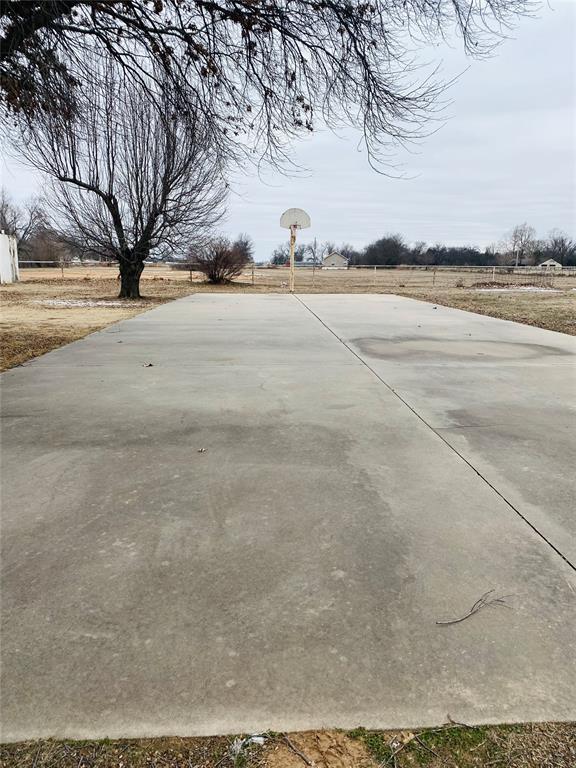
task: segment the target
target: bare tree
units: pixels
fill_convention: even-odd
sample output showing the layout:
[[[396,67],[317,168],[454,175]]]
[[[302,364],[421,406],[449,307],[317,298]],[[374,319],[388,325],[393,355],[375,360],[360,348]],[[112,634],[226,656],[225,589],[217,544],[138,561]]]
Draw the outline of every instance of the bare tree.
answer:
[[[0,192],[0,230],[9,235],[13,236],[17,236],[22,226],[22,210],[12,202],[5,189],[1,187]]]
[[[22,206],[15,204],[4,188],[0,188],[0,230],[16,237],[19,252],[25,251],[30,240],[37,231],[46,224],[46,217],[39,198],[31,198]]]
[[[520,15],[530,12],[532,0],[375,0],[368,2],[240,0],[15,0],[3,4],[0,32],[0,84],[7,107],[33,118],[41,111],[61,112],[71,96],[78,97],[99,72],[94,67],[93,51],[111,56],[131,79],[148,88],[150,73],[156,72],[157,81],[168,78],[177,101],[204,113],[222,147],[258,147],[273,160],[285,159],[286,139],[312,130],[317,123],[362,125],[371,158],[376,158],[387,142],[408,140],[421,133],[422,122],[432,113],[441,87],[435,74],[423,73],[415,83],[413,49],[440,40],[457,29],[467,52],[477,57],[488,52]]]
[[[417,241],[412,248],[414,263],[420,265],[424,265],[428,263],[429,259],[427,255],[428,247],[427,243],[424,241]]]
[[[241,233],[236,239],[233,244],[233,247],[241,254],[245,257],[246,263],[254,262],[254,244],[250,236],[245,233]]]
[[[315,266],[321,265],[322,259],[322,250],[321,245],[316,237],[314,240],[309,243],[305,246],[306,261],[311,262]]]
[[[205,274],[209,282],[216,284],[228,282],[239,275],[245,267],[252,259],[245,235],[241,235],[233,244],[226,237],[215,238],[202,248],[193,247],[190,257],[198,270]]]
[[[48,174],[52,180],[52,202],[55,215],[71,238],[88,250],[119,261],[121,281],[120,298],[140,298],[139,281],[148,255],[184,250],[191,241],[201,242],[221,216],[225,192],[220,166],[202,115],[172,108],[169,81],[156,100],[149,100],[147,91],[130,86],[110,60],[100,61],[100,77],[87,85],[70,112],[41,111],[33,122],[21,124],[13,143],[29,163]]]
[[[520,264],[526,263],[531,257],[535,249],[536,241],[536,230],[525,222],[514,227],[507,239],[508,248],[512,253],[514,260],[514,264],[516,267]]]
[[[356,266],[360,265],[362,256],[361,252],[357,249],[350,243],[343,242],[336,248],[336,252],[343,256],[347,261],[349,266]]]
[[[486,246],[484,251],[488,264],[494,264],[494,265],[498,263],[499,252],[497,243],[491,243]]]
[[[337,247],[334,241],[327,240],[322,243],[320,247],[321,257],[323,258],[336,251],[337,251]]]
[[[290,247],[287,242],[283,242],[273,250],[270,260],[270,264],[278,266],[288,266],[290,259]],[[294,257],[295,262],[303,262],[306,251],[306,246],[303,244],[297,244],[295,248]]]
[[[72,251],[62,235],[48,226],[39,226],[34,232],[27,242],[24,254],[25,263],[21,266],[40,268],[38,267],[49,267],[62,266],[72,260]]]
[[[550,258],[554,259],[564,266],[567,266],[576,263],[576,242],[565,233],[557,229],[553,229],[549,234],[545,245],[545,249]]]

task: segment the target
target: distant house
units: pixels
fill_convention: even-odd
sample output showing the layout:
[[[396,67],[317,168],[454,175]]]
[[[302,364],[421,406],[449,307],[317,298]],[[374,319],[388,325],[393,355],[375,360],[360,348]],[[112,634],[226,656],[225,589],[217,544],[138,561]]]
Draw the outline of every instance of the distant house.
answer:
[[[345,257],[335,251],[326,255],[323,259],[322,264],[322,268],[335,269],[348,269],[348,261]]]
[[[538,265],[538,269],[547,271],[552,270],[562,270],[562,265],[557,261],[553,259],[548,259]]]

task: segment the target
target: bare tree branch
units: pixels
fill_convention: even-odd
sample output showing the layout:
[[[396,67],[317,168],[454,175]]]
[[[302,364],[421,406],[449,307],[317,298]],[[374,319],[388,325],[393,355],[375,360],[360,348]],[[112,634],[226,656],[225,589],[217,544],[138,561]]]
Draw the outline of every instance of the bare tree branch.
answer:
[[[23,206],[19,206],[12,202],[5,189],[1,187],[0,192],[0,230],[16,237],[18,248],[20,252],[25,250],[31,238],[47,223],[46,216],[39,198],[31,198]]]
[[[371,157],[376,161],[400,143],[422,135],[424,122],[434,114],[442,85],[435,74],[420,75],[410,50],[441,39],[457,30],[468,53],[475,56],[486,55],[519,17],[538,6],[531,0],[289,0],[55,0],[27,0],[5,3],[0,24],[0,85],[7,107],[32,118],[42,110],[57,111],[99,73],[93,69],[93,52],[113,58],[131,81],[149,89],[151,76],[157,83],[170,79],[175,99],[204,113],[222,150],[236,155],[247,151],[250,157],[265,157],[280,165],[287,161],[288,142],[294,136],[312,131],[318,124],[361,126]]]
[[[466,614],[459,618],[445,621],[436,621],[436,625],[450,625],[462,622],[477,613],[484,608],[492,606],[511,607],[506,604],[506,599],[513,595],[507,595],[499,597],[489,597],[495,591],[492,589],[483,594],[474,604]]]

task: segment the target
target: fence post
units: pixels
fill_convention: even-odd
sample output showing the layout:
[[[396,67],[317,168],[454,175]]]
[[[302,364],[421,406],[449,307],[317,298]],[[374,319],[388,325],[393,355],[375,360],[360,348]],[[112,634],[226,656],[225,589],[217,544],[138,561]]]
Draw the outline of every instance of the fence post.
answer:
[[[373,281],[373,287],[376,287],[376,273],[377,267],[375,264],[374,268]]]
[[[60,260],[61,273],[61,277],[64,278],[64,260],[62,257]]]
[[[436,274],[437,269],[438,268],[434,267],[433,272],[433,276],[432,287],[434,287],[435,286]]]
[[[494,265],[492,269],[492,283],[495,283],[495,274],[496,266]]]
[[[252,263],[251,270],[252,286],[256,285],[255,284],[255,266],[253,261]]]
[[[193,282],[192,271],[192,265],[190,262],[189,269],[189,278],[191,283]]]

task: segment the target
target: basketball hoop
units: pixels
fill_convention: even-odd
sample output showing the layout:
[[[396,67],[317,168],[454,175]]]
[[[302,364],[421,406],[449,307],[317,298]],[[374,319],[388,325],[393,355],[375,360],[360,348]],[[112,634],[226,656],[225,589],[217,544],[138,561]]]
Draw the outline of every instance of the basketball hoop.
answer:
[[[309,228],[311,225],[310,217],[304,210],[297,208],[290,208],[283,213],[280,219],[280,226],[290,230],[290,257],[289,261],[290,271],[290,292],[294,293],[294,255],[296,239],[296,231],[299,229]]]

